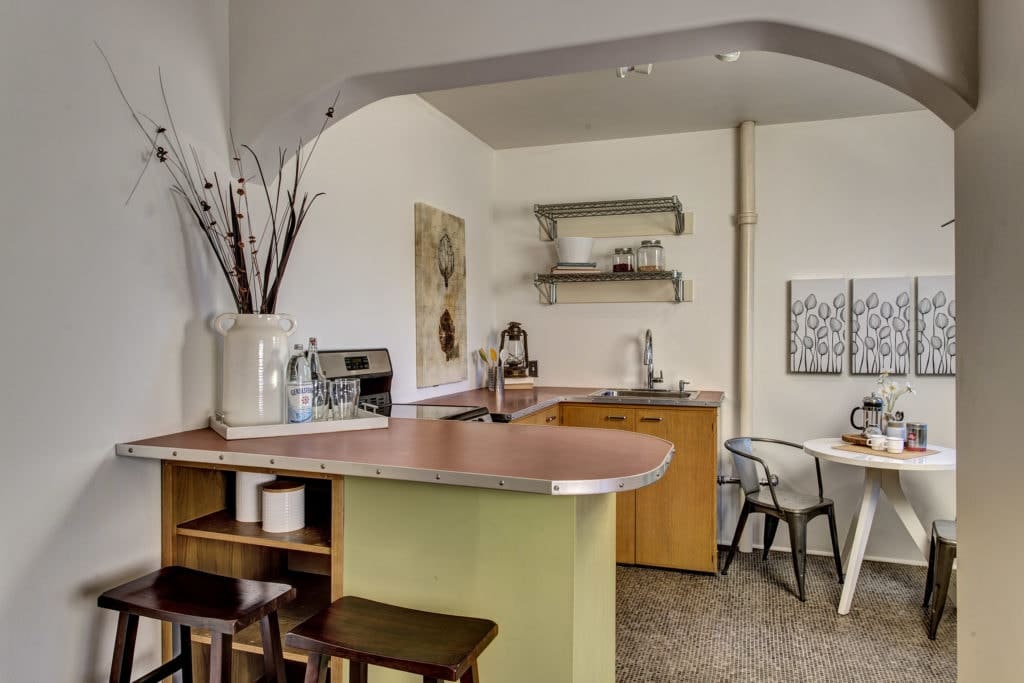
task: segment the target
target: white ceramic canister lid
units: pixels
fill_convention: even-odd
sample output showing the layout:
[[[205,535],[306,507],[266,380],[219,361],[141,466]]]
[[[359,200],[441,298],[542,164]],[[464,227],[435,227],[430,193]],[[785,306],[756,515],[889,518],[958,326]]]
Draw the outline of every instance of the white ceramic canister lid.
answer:
[[[263,530],[269,533],[283,533],[297,530],[305,527],[305,502],[304,497],[305,485],[294,481],[279,480],[262,486]]]

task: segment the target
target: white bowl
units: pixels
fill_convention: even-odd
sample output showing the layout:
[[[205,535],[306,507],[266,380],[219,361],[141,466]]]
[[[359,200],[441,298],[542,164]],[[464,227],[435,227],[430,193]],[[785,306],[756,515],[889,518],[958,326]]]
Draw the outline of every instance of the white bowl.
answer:
[[[591,262],[591,256],[593,245],[593,238],[589,237],[559,237],[557,240],[557,250],[559,263],[587,263]]]

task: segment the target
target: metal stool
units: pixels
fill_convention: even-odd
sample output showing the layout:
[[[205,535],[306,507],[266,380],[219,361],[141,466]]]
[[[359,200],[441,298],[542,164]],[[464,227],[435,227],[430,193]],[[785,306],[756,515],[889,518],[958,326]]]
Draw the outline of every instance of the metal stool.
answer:
[[[155,683],[181,670],[183,683],[192,683],[191,628],[206,628],[211,632],[210,683],[231,683],[232,636],[259,619],[264,652],[265,675],[260,680],[269,683],[286,683],[277,610],[295,597],[296,589],[286,584],[236,579],[171,565],[105,592],[98,599],[98,606],[120,612],[109,683],[130,683],[139,616],[170,622],[177,626],[181,649],[175,657],[138,679],[134,683]]]
[[[935,640],[938,627],[943,613],[952,576],[953,564],[956,557],[957,542],[956,535],[956,522],[948,520],[935,520],[932,525],[927,577],[923,606],[927,611],[928,625],[928,638]]]
[[[304,683],[322,683],[325,679],[328,657],[341,657],[350,661],[350,683],[366,683],[368,664],[403,671],[422,676],[424,683],[435,683],[440,680],[479,683],[477,658],[497,634],[498,628],[494,621],[414,610],[347,595],[302,623],[286,635],[285,641],[288,646],[309,651]]]

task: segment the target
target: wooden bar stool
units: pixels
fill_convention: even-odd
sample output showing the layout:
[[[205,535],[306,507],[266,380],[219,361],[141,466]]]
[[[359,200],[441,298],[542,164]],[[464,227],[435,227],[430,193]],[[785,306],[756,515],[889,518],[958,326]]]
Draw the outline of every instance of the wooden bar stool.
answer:
[[[134,683],[155,683],[181,670],[183,683],[192,683],[191,628],[209,629],[211,636],[210,683],[231,683],[232,638],[239,631],[259,620],[263,645],[265,674],[261,680],[267,683],[286,683],[277,610],[296,596],[295,588],[285,584],[230,578],[177,566],[168,566],[107,591],[98,598],[98,606],[120,612],[109,683],[132,683],[131,674],[139,616],[170,622],[177,626],[181,649],[175,657],[138,679]]]
[[[286,645],[310,651],[304,683],[323,683],[329,656],[350,660],[350,683],[366,683],[368,664],[403,671],[422,676],[424,683],[435,683],[440,680],[479,683],[477,658],[497,634],[498,628],[494,621],[413,610],[352,596],[345,596],[297,626],[285,638]]]

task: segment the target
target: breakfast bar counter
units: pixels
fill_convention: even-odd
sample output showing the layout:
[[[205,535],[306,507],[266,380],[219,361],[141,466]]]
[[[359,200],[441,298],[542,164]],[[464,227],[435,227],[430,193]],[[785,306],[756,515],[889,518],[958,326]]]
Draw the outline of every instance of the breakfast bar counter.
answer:
[[[673,457],[672,443],[652,436],[585,429],[392,418],[387,429],[227,441],[208,428],[116,445],[117,455],[161,460],[161,562],[245,578],[284,581],[299,588],[298,599],[280,613],[283,633],[333,600],[350,594],[416,609],[492,619],[500,626],[497,638],[479,659],[485,681],[498,683],[528,680],[574,683],[613,683],[615,675],[615,492],[643,487],[661,478]],[[239,471],[265,472],[306,484],[306,528],[282,534],[264,532],[259,524],[234,520],[234,489]],[[241,632],[233,643],[239,677],[261,670],[259,633]],[[202,675],[209,635],[195,629],[192,636],[196,675]],[[370,680],[380,683],[417,681],[410,674],[371,667]],[[285,647],[285,659],[300,670],[306,654]],[[164,635],[165,658],[173,653],[169,629]]]

